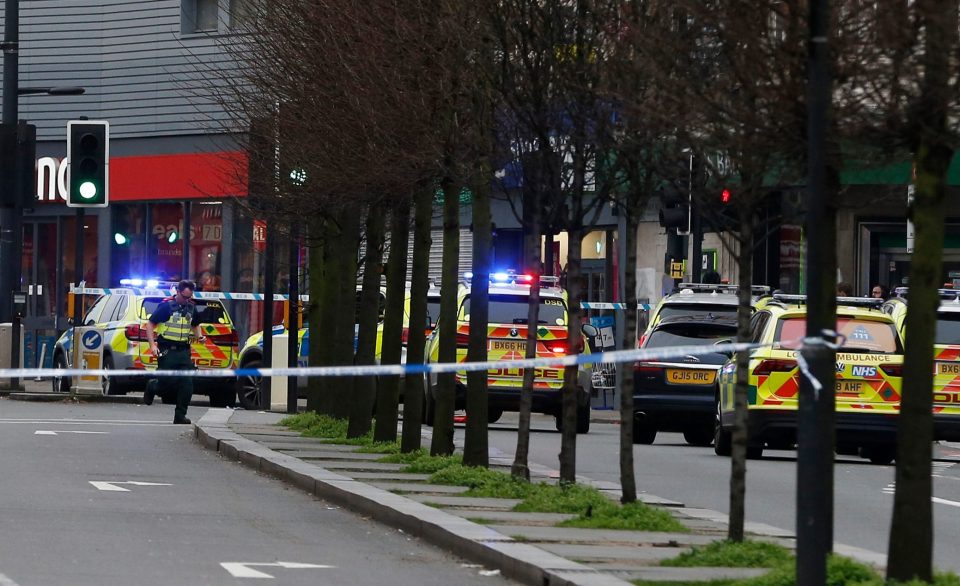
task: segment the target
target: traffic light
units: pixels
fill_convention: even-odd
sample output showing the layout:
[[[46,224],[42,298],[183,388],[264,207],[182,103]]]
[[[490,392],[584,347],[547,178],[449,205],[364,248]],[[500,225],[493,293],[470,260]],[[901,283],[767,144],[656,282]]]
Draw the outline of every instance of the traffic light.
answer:
[[[105,121],[81,121],[68,121],[68,130],[67,155],[68,159],[67,182],[68,192],[67,203],[68,207],[107,207],[109,200],[109,123]]]
[[[662,205],[659,215],[659,224],[668,229],[676,229],[678,235],[686,235],[690,233],[690,199],[688,194],[680,190],[673,183],[666,183],[658,192]]]

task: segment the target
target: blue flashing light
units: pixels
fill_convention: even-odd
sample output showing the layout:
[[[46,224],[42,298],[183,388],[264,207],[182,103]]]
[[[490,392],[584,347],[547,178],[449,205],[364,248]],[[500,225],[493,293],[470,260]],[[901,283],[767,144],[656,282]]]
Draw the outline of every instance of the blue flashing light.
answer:
[[[155,288],[159,286],[159,281],[155,279],[148,279],[146,282],[146,286],[149,288]]]
[[[143,280],[139,278],[126,278],[120,280],[120,284],[128,286],[139,287],[143,286]]]
[[[510,275],[505,272],[496,272],[491,274],[491,281],[496,282],[508,282],[510,279]]]

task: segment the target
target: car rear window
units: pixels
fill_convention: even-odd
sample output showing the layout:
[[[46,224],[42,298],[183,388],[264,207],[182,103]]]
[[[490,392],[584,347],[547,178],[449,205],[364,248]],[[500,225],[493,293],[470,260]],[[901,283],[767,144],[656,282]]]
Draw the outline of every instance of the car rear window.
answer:
[[[678,304],[665,304],[661,309],[659,315],[660,319],[665,319],[678,316],[691,317],[711,317],[736,319],[737,311],[737,305],[731,305],[688,304],[676,303]]]
[[[219,324],[229,324],[230,321],[223,306],[219,301],[201,300],[194,300],[200,319],[200,323]],[[147,319],[153,313],[162,300],[161,298],[146,298],[143,302],[143,311]]]
[[[521,295],[489,295],[489,315],[488,322],[492,324],[526,324],[528,313],[528,297]],[[566,306],[562,299],[554,298],[541,298],[538,319],[540,324],[551,325],[566,325]],[[461,316],[468,316],[470,312],[470,297],[466,296],[462,306]]]
[[[843,338],[841,349],[850,352],[881,353],[897,353],[901,352],[900,342],[893,324],[885,322],[852,318],[838,317],[836,330]],[[802,345],[802,340],[806,333],[806,318],[787,318],[779,321],[774,341],[781,349],[799,349]]]
[[[672,346],[691,345],[712,345],[723,339],[730,339],[736,337],[736,328],[696,323],[690,324],[674,324],[659,327],[652,332],[644,345],[644,348],[663,348]]]
[[[938,313],[938,317],[935,334],[935,344],[948,345],[960,345],[960,313],[948,312]]]

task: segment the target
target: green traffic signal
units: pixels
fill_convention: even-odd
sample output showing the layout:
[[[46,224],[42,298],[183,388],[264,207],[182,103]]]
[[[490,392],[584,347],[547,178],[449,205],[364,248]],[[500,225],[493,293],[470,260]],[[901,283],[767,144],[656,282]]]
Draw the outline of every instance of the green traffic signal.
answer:
[[[67,163],[67,205],[71,207],[106,207],[108,203],[109,189],[109,124],[105,121],[94,121],[81,120],[68,122]]]

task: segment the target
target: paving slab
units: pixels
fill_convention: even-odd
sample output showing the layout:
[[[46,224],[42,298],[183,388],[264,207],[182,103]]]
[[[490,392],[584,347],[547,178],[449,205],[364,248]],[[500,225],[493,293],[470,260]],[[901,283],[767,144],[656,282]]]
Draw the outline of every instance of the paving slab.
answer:
[[[537,547],[567,559],[582,562],[606,560],[626,560],[653,564],[665,559],[673,558],[692,549],[687,547],[634,547],[610,545],[568,544],[537,543]]]
[[[406,467],[406,464],[370,461],[325,460],[313,459],[310,463],[328,470],[336,470],[345,475],[349,475],[348,471],[399,471]]]
[[[480,520],[491,525],[502,523],[514,525],[535,526],[552,526],[565,520],[574,518],[578,515],[571,514],[553,513],[519,512],[511,511],[469,509],[470,508],[458,509],[443,509],[449,513],[469,519]]]
[[[306,460],[315,460],[319,459],[332,460],[374,461],[379,460],[385,456],[381,454],[361,453],[353,451],[341,451],[326,449],[299,449],[295,447],[287,449],[276,448],[269,444],[265,444],[268,447],[292,456]]]
[[[272,449],[279,451],[304,450],[316,450],[343,453],[358,453],[360,447],[334,444],[326,444],[315,440],[299,442],[297,441],[282,441],[257,439],[247,434],[242,434],[243,436],[259,442]],[[384,456],[380,453],[379,457]]]
[[[504,499],[450,496],[432,495],[422,495],[412,494],[404,496],[412,500],[423,503],[429,503],[446,507],[466,507],[480,509],[510,510],[515,506],[523,501],[519,499]]]
[[[489,525],[496,531],[512,537],[520,537],[523,541],[607,544],[626,544],[640,546],[671,547],[706,545],[715,541],[715,536],[708,536],[689,533],[673,533],[561,527],[535,527],[519,525]]]
[[[242,434],[255,434],[265,436],[271,436],[289,438],[299,438],[303,437],[300,431],[287,430],[287,429],[275,426],[254,425],[242,424],[231,424],[230,428],[236,432]],[[304,438],[308,440],[313,438]]]
[[[343,474],[357,480],[361,480],[382,481],[387,482],[392,481],[425,482],[430,478],[430,474],[425,474],[397,472],[382,471],[384,472],[346,472]]]
[[[618,573],[632,580],[641,580],[655,582],[680,582],[684,583],[700,581],[707,582],[715,580],[738,580],[755,578],[764,575],[769,570],[761,568],[694,567],[690,568],[680,568],[655,566],[639,567],[615,563],[603,563],[599,564],[588,564],[593,568],[604,571]]]
[[[454,486],[434,484],[418,483],[384,482],[371,481],[367,483],[375,487],[393,492],[397,492],[419,494],[459,494],[470,490],[470,487],[460,486]]]

